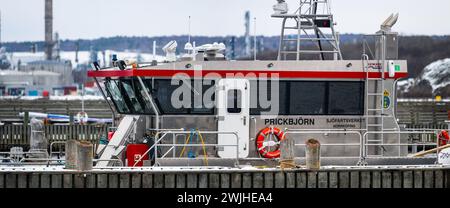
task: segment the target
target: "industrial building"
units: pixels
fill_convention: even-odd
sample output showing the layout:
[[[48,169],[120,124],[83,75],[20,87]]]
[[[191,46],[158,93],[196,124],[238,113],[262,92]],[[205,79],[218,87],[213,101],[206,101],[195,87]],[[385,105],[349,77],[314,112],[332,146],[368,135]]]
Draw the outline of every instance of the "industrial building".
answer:
[[[7,63],[9,67],[0,67],[0,68],[5,70],[0,71],[0,96],[31,96],[54,95],[67,95],[72,93],[77,90],[72,73],[72,63],[67,60],[61,60],[59,46],[59,38],[57,33],[53,34],[53,0],[45,0],[45,52],[44,56],[34,53],[27,57],[22,57],[15,61],[12,54],[11,57],[12,64]],[[0,60],[7,60],[5,49],[0,49]],[[3,66],[7,65],[6,61],[1,61],[2,65]]]
[[[47,71],[42,71],[38,70],[25,72],[21,71],[6,70],[4,71],[0,71],[0,96],[39,96],[45,94],[44,92],[55,94],[59,94],[64,93],[64,88],[54,86],[61,86],[63,78],[61,74],[55,72]]]

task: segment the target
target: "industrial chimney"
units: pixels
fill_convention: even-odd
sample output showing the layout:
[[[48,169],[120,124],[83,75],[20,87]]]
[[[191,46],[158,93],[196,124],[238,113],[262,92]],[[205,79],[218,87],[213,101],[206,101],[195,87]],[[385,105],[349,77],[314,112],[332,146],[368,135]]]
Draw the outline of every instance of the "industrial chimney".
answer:
[[[1,40],[2,36],[1,38],[2,32],[1,28],[2,30],[1,18],[1,10],[0,13],[0,49],[2,46],[2,38]]]
[[[53,47],[53,0],[45,0],[45,55],[47,60],[52,60],[53,56],[52,57]]]
[[[251,47],[250,30],[250,11],[246,11],[245,16],[245,49],[244,54],[245,52],[245,57],[250,57],[251,55]]]

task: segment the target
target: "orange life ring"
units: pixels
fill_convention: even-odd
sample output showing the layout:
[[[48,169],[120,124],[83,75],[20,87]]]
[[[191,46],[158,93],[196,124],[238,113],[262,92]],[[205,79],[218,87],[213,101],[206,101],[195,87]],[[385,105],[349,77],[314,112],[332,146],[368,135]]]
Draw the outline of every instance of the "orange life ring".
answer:
[[[268,127],[262,130],[261,130],[257,137],[257,138],[256,142],[258,151],[260,154],[262,156],[269,159],[279,158],[281,154],[279,143],[279,142],[283,141],[285,137],[285,133],[279,129],[277,128],[272,127]],[[265,144],[265,140],[268,135],[270,135],[270,134],[274,135],[277,141],[276,142],[277,147],[274,151],[269,151],[266,149],[267,145]]]
[[[444,130],[442,130],[439,135],[438,137],[439,139],[439,146],[443,146],[449,144],[450,142],[450,137],[448,132]]]

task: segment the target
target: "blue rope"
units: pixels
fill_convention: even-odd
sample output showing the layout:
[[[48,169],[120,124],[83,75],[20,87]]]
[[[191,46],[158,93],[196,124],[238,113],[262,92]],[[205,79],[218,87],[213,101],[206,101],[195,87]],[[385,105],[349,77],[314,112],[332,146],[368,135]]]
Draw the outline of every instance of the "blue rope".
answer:
[[[197,138],[199,136],[195,133],[194,129],[191,129],[191,133],[190,134],[191,138],[189,142],[191,144],[193,144],[194,136],[194,134]],[[195,152],[191,149],[193,149],[193,147],[190,147],[190,149],[188,153],[188,158],[196,158]]]

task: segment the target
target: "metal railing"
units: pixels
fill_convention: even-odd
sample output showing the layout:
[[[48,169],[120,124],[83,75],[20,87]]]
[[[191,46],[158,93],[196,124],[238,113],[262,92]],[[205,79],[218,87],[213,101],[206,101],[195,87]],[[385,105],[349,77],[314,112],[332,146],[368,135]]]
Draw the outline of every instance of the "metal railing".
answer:
[[[176,138],[181,135],[185,135],[193,133],[191,131],[187,131],[183,129],[171,129],[169,130],[158,130],[155,136],[155,140],[154,144],[143,154],[138,158],[133,165],[134,168],[139,162],[141,162],[145,155],[149,154],[152,151],[154,151],[154,166],[159,165],[158,160],[158,147],[170,147],[159,159],[164,159],[172,150],[174,158],[176,157],[176,147],[236,147],[236,166],[239,166],[239,137],[237,132],[230,132],[208,131],[196,131],[200,134],[209,135],[233,135],[236,139],[236,144],[223,145],[219,144],[176,144]],[[165,136],[172,134],[172,144],[164,144],[160,143],[167,137]]]
[[[441,129],[411,129],[404,131],[400,131],[391,129],[383,131],[366,131],[363,129],[335,130],[337,129],[285,129],[285,137],[292,135],[325,135],[331,137],[329,134],[336,134],[340,135],[338,139],[350,139],[354,138],[355,142],[346,143],[345,141],[334,142],[330,140],[321,144],[325,147],[359,147],[359,154],[351,157],[354,158],[358,157],[360,162],[368,158],[373,158],[394,157],[395,153],[399,157],[407,157],[407,154],[414,153],[414,148],[422,146],[422,149],[438,146],[438,134]],[[199,131],[188,131],[184,129],[164,129],[162,130],[151,130],[156,132],[154,144],[137,160],[133,166],[142,161],[144,157],[152,151],[154,152],[154,166],[160,165],[158,159],[165,159],[172,154],[172,158],[177,158],[177,147],[236,147],[236,166],[239,166],[239,145],[240,139],[237,132]],[[55,159],[51,157],[56,153],[52,150],[55,144],[64,144],[64,141],[55,141],[50,144],[50,154],[45,151],[39,151],[23,152],[23,156],[35,154],[44,154],[45,158],[23,158],[19,161],[16,161],[10,156],[14,153],[8,152],[0,152],[1,157],[0,160],[10,160],[10,162],[1,162],[0,165],[29,165],[38,162],[47,162],[48,166],[55,162],[59,165],[64,164],[65,159]],[[187,138],[186,136],[194,132],[206,135],[233,135],[236,139],[236,144],[226,144],[228,145],[206,143],[202,144],[197,144],[177,143],[181,137],[183,141]],[[396,146],[398,149],[388,154],[368,155],[370,147],[377,147],[381,148],[388,147],[391,149]],[[386,140],[369,141],[369,135],[395,135]],[[410,135],[409,137],[417,135],[430,137],[426,141],[406,139],[401,135]],[[123,167],[123,162],[119,159],[112,159],[110,160],[94,160],[94,162],[105,161],[114,161],[119,162]],[[350,156],[322,156],[325,158],[349,158]],[[307,146],[296,139],[295,147],[302,147]],[[248,160],[264,160],[264,158],[252,158],[241,158]],[[158,151],[163,150],[160,148],[165,148],[164,153],[159,156]],[[404,147],[413,147],[412,152]],[[162,143],[165,141],[172,141],[172,143]],[[350,138],[345,135],[355,135]],[[297,155],[296,158],[304,158]]]
[[[417,134],[422,135],[431,134],[436,136],[437,139],[438,131],[434,130],[425,130],[421,131],[419,130],[415,130],[413,131],[377,131],[365,132],[363,135],[364,144],[363,155],[364,158],[370,158],[387,157],[383,155],[373,155],[369,156],[367,152],[368,152],[368,147],[378,147],[382,148],[386,146],[387,147],[398,147],[398,157],[406,156],[408,155],[402,155],[402,147],[406,147],[423,146],[425,150],[426,145],[427,146],[431,146],[436,147],[438,146],[438,141],[431,143],[414,143],[412,142],[402,143],[401,138],[402,140],[401,135],[405,135],[406,134],[410,135],[413,134]],[[375,135],[382,135],[391,134],[398,135],[398,138],[397,143],[386,143],[385,141],[381,141],[378,143],[372,143],[368,140],[368,136],[371,135]],[[405,152],[409,153],[408,151]]]
[[[44,128],[44,134],[47,139],[50,143],[56,141],[66,141],[70,139],[84,140],[93,142],[94,144],[98,142],[102,137],[106,137],[107,135],[109,125],[46,125]],[[17,125],[2,125],[0,128],[0,148],[5,150],[13,146],[18,146],[29,145],[30,141],[31,130],[31,126]]]
[[[56,142],[52,142],[50,145],[50,151],[49,158],[50,158],[54,155],[52,154],[56,154],[53,152],[53,145],[56,144],[64,144],[67,142],[63,141],[54,141]]]
[[[342,130],[344,131],[334,130],[291,130],[287,129],[285,132],[285,136],[286,136],[290,134],[296,135],[294,134],[305,134],[303,135],[310,134],[341,134],[345,135],[350,134],[357,135],[360,142],[356,143],[325,143],[321,144],[321,146],[328,147],[348,147],[346,146],[354,147],[358,147],[359,149],[359,153],[356,157],[360,158],[360,160],[363,156],[363,149],[364,143],[363,137],[360,131],[348,131]],[[296,146],[307,146],[305,145],[307,144],[303,143],[304,144],[298,143],[293,144]],[[342,157],[333,157],[336,158],[347,158],[344,156],[340,156]]]
[[[312,130],[303,129],[299,130],[291,129],[285,129],[285,136],[299,134],[305,135],[312,134],[341,134],[345,135],[350,134],[357,135],[354,137],[359,139],[359,143],[323,143],[322,146],[327,147],[359,147],[359,155],[354,157],[359,157],[359,161],[358,164],[364,164],[366,158],[374,158],[393,157],[385,155],[372,156],[368,155],[368,147],[398,147],[398,157],[407,157],[407,154],[414,153],[407,150],[402,151],[402,147],[413,147],[421,146],[424,150],[428,147],[433,147],[433,148],[438,146],[438,136],[439,129],[430,130],[430,129],[402,131],[388,130],[390,131],[366,131],[362,129],[346,130],[334,130],[330,129],[324,130],[320,130],[316,129]],[[379,143],[371,143],[368,139],[368,135],[383,135],[387,135],[391,134],[398,135],[398,140],[394,143],[388,143],[384,141],[380,141]],[[402,135],[418,135],[422,136],[426,135],[430,135],[436,140],[431,142],[416,142],[409,140],[402,142]],[[296,147],[301,146],[306,146],[306,144],[296,143],[295,144]],[[333,156],[332,158],[349,158],[346,156],[341,156],[337,157]],[[327,156],[323,157],[327,159]]]

